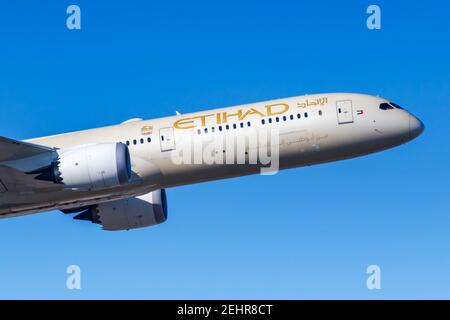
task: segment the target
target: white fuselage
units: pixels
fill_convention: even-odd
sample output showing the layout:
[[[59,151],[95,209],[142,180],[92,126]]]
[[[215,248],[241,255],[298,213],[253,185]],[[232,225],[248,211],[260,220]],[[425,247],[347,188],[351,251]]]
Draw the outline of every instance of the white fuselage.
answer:
[[[244,136],[266,132],[278,132],[278,139],[270,145],[277,146],[279,154],[279,168],[283,169],[340,160],[368,154],[403,144],[418,136],[423,130],[423,124],[408,112],[400,108],[381,109],[380,104],[389,102],[384,99],[367,95],[339,93],[302,96],[276,100],[150,120],[135,120],[113,126],[28,140],[35,144],[66,150],[82,145],[102,143],[121,142],[129,146],[133,176],[130,183],[119,187],[100,190],[49,190],[45,192],[10,192],[0,193],[0,213],[5,217],[55,209],[65,209],[144,194],[153,190],[206,181],[258,173],[264,165],[259,164],[219,163],[206,163],[202,161],[194,163],[182,163],[175,161],[181,150],[187,150],[192,143],[202,146],[202,150],[227,138]],[[244,158],[266,146],[259,140],[257,145],[246,145]],[[225,148],[208,150],[217,156],[221,153],[226,157],[231,151]]]

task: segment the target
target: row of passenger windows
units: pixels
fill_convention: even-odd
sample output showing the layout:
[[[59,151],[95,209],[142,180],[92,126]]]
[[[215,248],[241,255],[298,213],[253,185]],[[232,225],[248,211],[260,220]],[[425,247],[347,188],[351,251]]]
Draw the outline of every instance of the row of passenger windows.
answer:
[[[291,120],[303,118],[301,113],[297,113],[296,115],[291,114],[290,116],[286,116],[270,118],[266,119],[261,119],[261,125],[270,124],[276,122]],[[237,129],[238,127],[243,128],[246,126],[251,128],[251,121],[245,122],[247,123],[242,122],[238,124],[237,123],[231,124],[221,125],[217,126],[218,131],[229,130],[230,128]],[[142,138],[138,139],[128,140],[125,143],[127,146],[147,143],[151,143],[151,138],[149,137],[146,139]],[[302,114],[304,118],[308,118],[308,111]],[[211,127],[211,132],[216,132],[216,127]],[[208,128],[204,128],[204,134],[209,132]],[[198,129],[197,131],[198,135],[202,133],[202,129]],[[317,115],[322,116],[322,110],[319,110]]]
[[[289,116],[276,117],[272,118],[265,119],[261,119],[261,124],[263,125],[267,124],[271,124],[275,122],[285,121],[289,120],[300,119],[303,117],[308,119],[308,112],[306,112],[302,114],[300,113],[295,114],[297,115],[292,114]],[[220,125],[217,127],[218,131],[229,130],[230,128],[235,129],[239,128],[244,128],[245,126],[250,127],[252,123],[250,121],[246,122],[241,122],[238,124],[235,123],[233,124]],[[216,131],[216,127],[211,127],[210,130],[211,132],[215,132]],[[208,133],[210,129],[205,128],[203,129],[204,133]],[[197,134],[201,134],[203,130],[199,129],[198,128],[197,133]],[[319,110],[318,113],[319,116],[322,116],[322,110]]]
[[[136,139],[129,141],[131,140],[129,140],[124,143],[128,146],[132,145],[131,144],[135,145],[139,144],[137,143],[144,144],[145,142],[149,143],[151,142],[151,138],[149,137],[146,139],[142,138],[138,140]]]

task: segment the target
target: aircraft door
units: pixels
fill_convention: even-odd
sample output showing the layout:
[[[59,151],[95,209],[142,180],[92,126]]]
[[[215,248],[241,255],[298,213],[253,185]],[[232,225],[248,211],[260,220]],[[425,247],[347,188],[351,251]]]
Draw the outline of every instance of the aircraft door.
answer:
[[[353,115],[352,101],[350,100],[344,100],[342,101],[337,101],[336,104],[337,115],[338,123],[341,124],[352,123],[354,122]]]
[[[171,126],[166,128],[162,128],[159,130],[160,142],[161,151],[170,151],[175,149],[176,148],[175,143],[174,130]]]

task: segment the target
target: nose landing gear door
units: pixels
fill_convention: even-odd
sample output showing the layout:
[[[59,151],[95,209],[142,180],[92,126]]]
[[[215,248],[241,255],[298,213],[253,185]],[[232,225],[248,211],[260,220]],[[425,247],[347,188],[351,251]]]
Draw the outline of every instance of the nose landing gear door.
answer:
[[[354,122],[353,115],[352,101],[350,100],[344,100],[340,101],[337,101],[336,103],[337,119],[339,124],[353,123]]]
[[[167,151],[174,150],[175,148],[175,143],[174,130],[171,126],[166,128],[161,128],[159,132],[160,136],[160,141],[161,151]]]

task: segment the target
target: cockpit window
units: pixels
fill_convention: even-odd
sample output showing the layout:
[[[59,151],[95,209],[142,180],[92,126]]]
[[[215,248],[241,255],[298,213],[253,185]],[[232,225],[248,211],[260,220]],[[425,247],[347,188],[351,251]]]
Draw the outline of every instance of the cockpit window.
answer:
[[[395,103],[391,102],[390,101],[390,105],[391,105],[398,109],[404,109],[402,107]]]
[[[394,109],[394,108],[391,104],[387,103],[381,103],[379,107],[382,110],[387,110]]]

